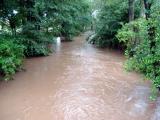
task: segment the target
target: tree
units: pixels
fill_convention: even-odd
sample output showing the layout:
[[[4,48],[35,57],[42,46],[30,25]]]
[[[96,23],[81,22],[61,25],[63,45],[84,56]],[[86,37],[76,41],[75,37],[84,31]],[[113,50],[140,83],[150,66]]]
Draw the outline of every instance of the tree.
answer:
[[[152,8],[153,1],[149,0],[144,0],[144,3],[146,11],[146,19],[150,18],[151,10],[151,6]]]
[[[141,0],[140,3],[141,8],[140,13],[140,17],[145,18],[146,18],[145,9],[145,1],[143,0]]]
[[[135,0],[129,0],[129,20],[130,22],[134,20],[134,19],[135,14],[134,16],[135,11],[134,13],[135,4]]]

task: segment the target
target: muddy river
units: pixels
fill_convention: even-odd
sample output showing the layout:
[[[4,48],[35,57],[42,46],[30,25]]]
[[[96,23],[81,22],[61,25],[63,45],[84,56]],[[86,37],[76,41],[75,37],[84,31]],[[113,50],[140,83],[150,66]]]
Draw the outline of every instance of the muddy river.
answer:
[[[160,120],[160,99],[156,102],[149,100],[150,92],[150,86],[148,82],[143,80],[143,77],[135,73],[128,73],[124,70],[123,66],[125,59],[122,53],[113,50],[105,49],[98,49],[90,45],[85,42],[86,35],[85,34],[75,38],[74,42],[67,42],[61,43],[59,40],[53,47],[56,51],[48,57],[42,57],[27,59],[24,66],[26,70],[18,73],[14,76],[14,80],[7,82],[0,82],[0,120]]]

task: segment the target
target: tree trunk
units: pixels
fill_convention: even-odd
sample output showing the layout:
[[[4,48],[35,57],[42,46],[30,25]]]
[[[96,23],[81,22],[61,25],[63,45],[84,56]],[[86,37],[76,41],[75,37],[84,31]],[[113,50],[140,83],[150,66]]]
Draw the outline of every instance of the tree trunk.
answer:
[[[135,0],[129,0],[129,22],[133,21],[134,19],[134,10],[135,4]]]
[[[145,9],[145,2],[146,1],[142,0],[140,1],[141,5],[140,17],[142,18],[146,18]]]
[[[129,22],[132,22],[134,19],[134,8],[135,0],[129,0],[128,3],[129,1],[128,5],[129,3]],[[133,37],[130,39],[130,43],[132,47],[132,49],[135,45],[134,46],[135,42],[135,37]],[[133,50],[130,54],[130,57],[132,57],[134,53],[134,52]],[[132,29],[133,32],[134,30],[134,28],[130,28]]]
[[[145,15],[146,13],[146,19],[150,18],[150,13],[152,4],[153,3],[148,0],[144,0],[145,10],[146,10]]]

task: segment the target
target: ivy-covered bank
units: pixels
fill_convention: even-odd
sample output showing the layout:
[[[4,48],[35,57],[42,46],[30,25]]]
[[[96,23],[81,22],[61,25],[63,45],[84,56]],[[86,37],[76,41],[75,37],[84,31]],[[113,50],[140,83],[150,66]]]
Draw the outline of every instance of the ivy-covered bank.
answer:
[[[158,0],[142,0],[138,1],[134,0],[115,0],[109,1],[111,0],[105,1],[101,0],[100,3],[104,6],[100,7],[95,6],[98,12],[94,21],[95,24],[94,29],[95,32],[93,36],[92,34],[92,39],[93,40],[89,41],[97,46],[102,47],[108,46],[109,47],[114,47],[123,48],[128,59],[125,65],[126,69],[129,70],[134,70],[143,73],[147,79],[151,80],[153,84],[153,90],[154,94],[157,90],[156,88],[160,88],[160,21],[160,1]]]
[[[36,56],[44,56],[48,55],[51,51],[49,46],[53,43],[55,37],[60,36],[68,40],[72,40],[72,37],[76,35],[85,30],[90,22],[90,11],[89,2],[85,0],[27,0],[1,0],[0,3],[0,73],[4,80],[10,80],[15,73],[17,71],[21,69],[22,64],[25,57]]]

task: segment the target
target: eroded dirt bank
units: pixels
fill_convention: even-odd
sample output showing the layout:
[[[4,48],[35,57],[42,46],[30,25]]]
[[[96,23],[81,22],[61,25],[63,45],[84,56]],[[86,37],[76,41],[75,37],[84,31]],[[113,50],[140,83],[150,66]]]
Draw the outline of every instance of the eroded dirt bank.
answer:
[[[52,56],[46,57],[34,58],[26,60],[25,64],[26,72],[20,72],[16,74],[14,81],[10,81],[7,83],[0,83],[0,120],[160,120],[159,112],[160,108],[156,107],[156,103],[149,101],[150,92],[149,85],[143,82],[141,77],[135,73],[126,73],[123,68],[124,58],[121,53],[110,50],[100,50],[89,45],[85,42],[85,35],[76,37],[74,42],[70,42],[62,43],[58,42],[56,46],[56,52],[51,55]]]

